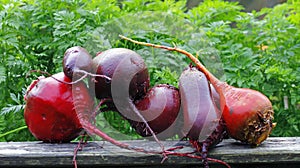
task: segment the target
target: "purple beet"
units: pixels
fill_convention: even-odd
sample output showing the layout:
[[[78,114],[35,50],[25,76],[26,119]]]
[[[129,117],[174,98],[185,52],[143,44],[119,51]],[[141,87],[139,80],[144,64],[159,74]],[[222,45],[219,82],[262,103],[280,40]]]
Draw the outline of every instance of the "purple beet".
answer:
[[[82,71],[91,72],[92,68],[91,66],[92,64],[92,59],[91,55],[87,52],[87,50],[79,46],[75,46],[68,49],[66,51],[64,55],[63,62],[63,71],[65,75],[71,79],[72,79],[75,74],[77,79],[78,78],[82,75],[79,74],[82,74]]]
[[[111,78],[116,80],[115,77],[119,75],[122,79],[118,80],[122,82],[130,80],[129,88],[123,88],[124,90],[127,89],[129,93],[130,99],[135,100],[139,99],[145,95],[150,85],[149,82],[149,77],[148,70],[146,66],[142,57],[135,52],[131,50],[123,48],[113,48],[100,53],[93,59],[93,69],[96,74],[101,75],[105,75]],[[98,99],[108,98],[112,98],[112,90],[111,81],[107,80],[108,79],[96,77],[95,88],[95,94]],[[126,72],[134,71],[134,67],[137,70],[132,77],[126,76]],[[126,60],[130,60],[129,64],[124,65]],[[125,83],[119,83],[120,87]]]
[[[215,103],[209,83],[205,75],[194,67],[188,67],[181,75],[179,81],[179,87],[184,118],[183,135],[188,138],[193,145],[198,149],[202,156],[204,165],[206,167],[208,167],[207,157],[208,149],[218,143],[222,140],[225,133],[225,129],[221,118],[221,114]]]

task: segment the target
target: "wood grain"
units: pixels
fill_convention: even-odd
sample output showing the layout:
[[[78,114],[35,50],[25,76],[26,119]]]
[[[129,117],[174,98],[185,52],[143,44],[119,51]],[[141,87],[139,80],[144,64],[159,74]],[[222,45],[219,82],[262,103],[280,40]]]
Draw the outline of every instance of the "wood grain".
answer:
[[[258,147],[253,147],[242,144],[234,140],[230,139],[225,140],[209,152],[209,157],[220,159],[228,163],[233,167],[286,167],[290,168],[295,167],[300,167],[300,137],[287,137],[283,138],[275,137],[270,137]],[[90,142],[84,146],[83,150],[78,152],[77,159],[79,168],[82,167],[170,167],[174,168],[179,167],[201,167],[201,163],[199,160],[182,157],[170,156],[167,161],[161,163],[162,155],[156,155],[146,154],[119,148],[107,142],[98,141],[96,142]],[[73,167],[72,163],[73,153],[77,143],[53,144],[38,142],[0,142],[0,167]],[[138,140],[140,141],[125,141],[128,143],[137,146],[142,146],[148,149],[160,150],[159,146],[153,141]],[[165,147],[173,147],[177,144],[186,146],[177,152],[185,152],[192,151],[187,142],[169,141],[164,141]],[[211,167],[224,167],[224,166],[216,164],[211,164]]]

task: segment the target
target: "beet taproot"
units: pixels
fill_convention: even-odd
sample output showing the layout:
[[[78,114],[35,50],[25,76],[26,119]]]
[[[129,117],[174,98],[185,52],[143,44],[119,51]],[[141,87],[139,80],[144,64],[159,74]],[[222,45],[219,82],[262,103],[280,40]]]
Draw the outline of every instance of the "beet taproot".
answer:
[[[85,48],[79,46],[76,46],[69,48],[65,51],[63,59],[63,71],[68,78],[73,79],[73,77],[77,78],[81,78],[79,77],[83,76],[83,73],[92,71],[92,57]]]
[[[174,136],[178,132],[176,126],[176,120],[179,114],[180,110],[180,97],[178,89],[173,86],[165,84],[160,84],[151,88],[147,93],[142,99],[138,100],[134,103],[136,107],[144,118],[145,118],[149,126],[153,131],[161,139],[165,139]],[[131,120],[129,121],[138,134],[144,137],[153,136],[145,125],[145,123]]]
[[[222,141],[225,134],[225,127],[222,119],[221,118],[221,113],[215,102],[219,100],[214,100],[216,96],[214,98],[210,84],[204,74],[194,67],[189,67],[183,71],[179,79],[179,89],[180,93],[183,111],[184,123],[182,130],[183,136],[188,138],[191,143],[201,154],[203,161],[204,167],[208,168],[208,164],[207,157],[208,149],[213,147],[217,144]]]
[[[207,139],[215,129],[217,126],[221,117],[221,113],[216,106],[212,98],[210,87],[207,79],[204,74],[195,68],[190,67],[184,70],[179,79],[179,87],[180,93],[182,100],[182,105],[184,117],[184,124],[183,131],[185,136],[192,140],[203,141]]]
[[[111,78],[115,78],[119,74],[124,74],[124,72],[129,71],[133,68],[138,68],[138,71],[130,77],[128,76],[119,76],[125,79],[121,80],[130,80],[128,88],[124,88],[129,92],[130,99],[136,100],[144,96],[148,90],[150,86],[150,79],[147,68],[142,57],[135,52],[131,50],[123,48],[113,48],[105,51],[101,52],[93,59],[92,63],[93,71],[98,75],[103,75],[107,76]],[[112,89],[111,84],[112,81],[102,78],[96,76],[95,89],[95,94],[98,99],[108,98],[112,98],[112,92],[111,94]],[[126,66],[122,65],[126,59],[130,61]],[[119,83],[121,88],[122,83]]]
[[[24,113],[25,121],[31,133],[39,140],[46,142],[56,143],[57,142],[68,142],[72,140],[78,136],[83,129],[77,116],[76,109],[74,105],[74,96],[72,92],[72,86],[65,83],[59,82],[58,80],[65,82],[71,82],[71,80],[61,72],[52,76],[55,78],[49,77],[40,77],[32,82],[27,91],[24,97],[26,102]],[[89,96],[87,88],[85,84],[81,82],[77,83],[79,88],[81,88],[82,92],[80,96],[87,102],[89,103],[90,111],[92,112],[93,103],[93,99]]]
[[[44,77],[40,77],[32,82],[28,88],[26,93],[24,96],[26,103],[24,111],[24,118],[30,132],[39,140],[45,142],[56,143],[69,142],[78,136],[83,130],[92,135],[97,135],[106,140],[122,148],[148,153],[163,153],[158,151],[150,151],[137,147],[133,147],[125,143],[115,140],[96,127],[96,126],[93,122],[95,117],[94,110],[94,102],[84,82],[80,81],[75,83],[72,83],[71,79],[62,72],[46,78]]]
[[[249,144],[258,145],[262,143],[268,137],[275,125],[273,122],[274,114],[271,102],[269,100],[266,96],[257,91],[251,89],[243,88],[238,88],[229,86],[225,86],[225,94],[226,104],[229,109],[223,112],[223,116],[229,135],[233,138]]]

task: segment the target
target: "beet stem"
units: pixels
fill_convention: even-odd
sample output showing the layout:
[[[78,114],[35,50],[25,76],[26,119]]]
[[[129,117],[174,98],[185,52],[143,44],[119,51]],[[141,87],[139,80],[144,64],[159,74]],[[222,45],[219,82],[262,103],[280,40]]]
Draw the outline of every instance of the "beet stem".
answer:
[[[75,84],[83,80],[85,77],[90,76],[95,77],[99,77],[104,78],[110,81],[111,81],[111,78],[105,75],[103,75],[93,74],[83,70],[76,70],[75,72],[83,73],[84,75],[78,79],[74,81],[70,82],[66,82],[58,79],[54,77],[53,76],[53,75],[45,71],[39,70],[30,70],[26,75],[27,78],[29,74],[35,72],[43,74],[48,76],[59,82],[66,84],[71,85]]]
[[[118,141],[112,138],[100,130],[94,125],[88,122],[85,121],[81,123],[84,129],[91,134],[94,134],[99,136],[105,140],[115,145],[125,149],[138,151],[139,152],[147,153],[158,154],[162,154],[163,152],[159,151],[161,152],[150,150],[149,151],[147,150],[142,148],[131,146],[129,144]]]
[[[25,77],[27,78],[31,73],[35,73],[35,72],[43,74],[44,75],[51,76],[53,75],[45,71],[39,70],[31,70],[29,71],[28,71]]]
[[[94,77],[99,77],[104,78],[110,81],[111,81],[111,78],[105,75],[96,74],[90,73],[86,71],[82,70],[77,70],[74,72],[84,73],[82,74],[88,75]]]
[[[148,123],[145,119],[140,113],[133,103],[131,101],[130,105],[133,107],[131,107],[136,115],[138,115],[138,116],[144,123],[149,130],[155,140],[159,145],[164,153],[165,150],[164,145],[160,142],[155,134],[151,128]]]

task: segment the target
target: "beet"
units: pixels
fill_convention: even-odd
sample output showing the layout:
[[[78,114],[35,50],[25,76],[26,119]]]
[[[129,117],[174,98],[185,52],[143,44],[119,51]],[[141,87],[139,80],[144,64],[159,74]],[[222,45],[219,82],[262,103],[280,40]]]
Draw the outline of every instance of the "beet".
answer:
[[[74,75],[77,78],[81,77],[84,70],[86,72],[91,72],[92,68],[92,58],[90,54],[89,54],[87,50],[79,46],[75,46],[68,49],[66,51],[64,55],[63,62],[63,71],[68,78],[72,79]]]
[[[221,117],[221,113],[220,112],[215,105],[211,95],[210,87],[207,79],[203,73],[194,68],[190,67],[184,71],[181,75],[179,79],[179,84],[180,94],[182,98],[182,104],[184,116],[184,124],[183,131],[185,135],[190,139],[194,140],[203,141],[208,138],[215,129]]]
[[[225,128],[223,122],[221,118],[221,113],[216,104],[214,99],[212,95],[212,91],[209,83],[205,75],[194,67],[190,67],[184,70],[179,79],[179,87],[183,111],[184,120],[183,133],[184,137],[187,137],[190,141],[199,151],[203,159],[203,163],[205,167],[208,167],[207,157],[208,149],[220,142],[225,134]]]
[[[266,96],[257,91],[245,88],[238,88],[227,86],[225,90],[225,94],[226,104],[228,106],[229,110],[223,112],[223,116],[229,135],[233,138],[249,144],[258,145],[262,143],[268,137],[275,125],[276,124],[272,123],[274,113],[272,108],[272,104]]]
[[[143,60],[140,55],[131,50],[123,48],[113,48],[100,53],[93,59],[93,70],[96,74],[100,75],[104,75],[109,77],[113,79],[120,74],[123,79],[120,81],[124,82],[125,80],[129,82],[129,86],[124,86],[128,88],[122,88],[129,92],[130,99],[135,100],[139,99],[145,95],[150,86],[149,82],[150,80],[147,68]],[[113,81],[106,80],[108,79],[96,77],[95,88],[95,94],[98,99],[108,98],[112,98],[112,94],[111,92],[112,88],[111,83]],[[135,67],[137,71],[133,72],[132,76],[122,76],[128,72],[132,71]],[[116,85],[121,86],[128,83],[120,83]],[[125,67],[126,60],[128,60],[127,64]]]
[[[39,140],[46,142],[56,143],[57,142],[68,142],[72,140],[78,136],[83,129],[77,116],[76,109],[73,102],[74,96],[72,92],[72,86],[58,81],[59,80],[65,82],[71,82],[71,80],[61,72],[52,76],[55,78],[49,77],[41,77],[38,79],[33,81],[29,87],[25,96],[24,96],[26,103],[25,107],[24,112],[25,121],[31,133]],[[81,97],[90,105],[86,106],[92,113],[93,101],[89,95],[86,86],[83,82],[79,82],[76,85],[82,90]]]
[[[177,133],[175,121],[179,115],[180,107],[180,97],[178,89],[170,85],[164,84],[159,84],[150,89],[145,96],[141,99],[136,101],[135,104],[136,107],[144,118],[145,118],[148,124],[155,134],[158,134],[159,138],[164,139],[174,136]],[[129,121],[138,134],[144,137],[152,136],[152,135],[146,126],[145,123],[131,120]]]

